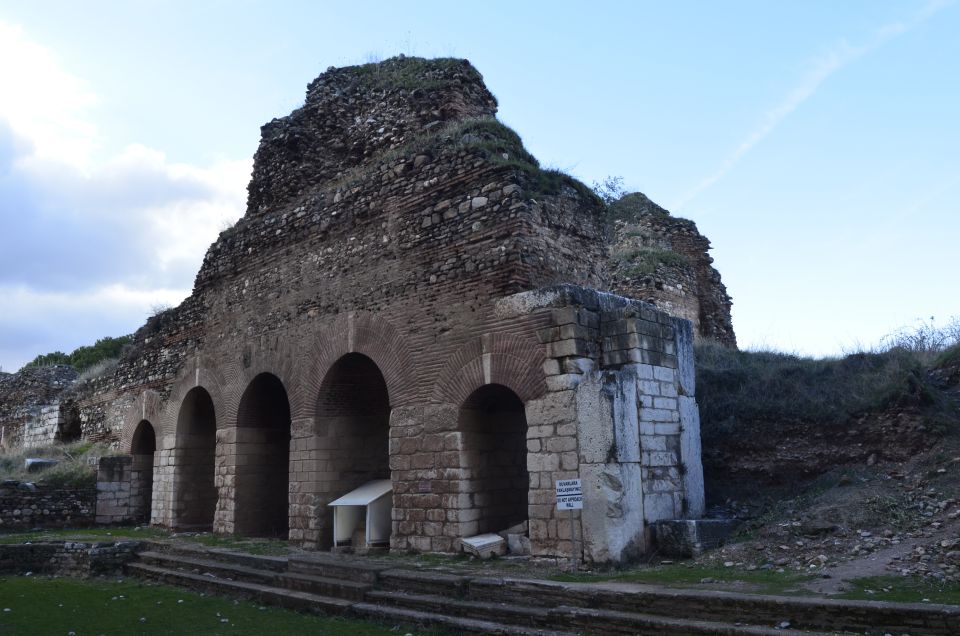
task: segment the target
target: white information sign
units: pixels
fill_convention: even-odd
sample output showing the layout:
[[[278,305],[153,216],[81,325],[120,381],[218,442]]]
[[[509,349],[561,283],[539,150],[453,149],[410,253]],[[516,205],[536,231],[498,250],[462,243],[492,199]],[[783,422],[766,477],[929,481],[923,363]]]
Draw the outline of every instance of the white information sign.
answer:
[[[570,479],[566,480],[556,480],[556,487],[557,509],[561,510],[583,509],[583,496],[581,483],[581,479]]]

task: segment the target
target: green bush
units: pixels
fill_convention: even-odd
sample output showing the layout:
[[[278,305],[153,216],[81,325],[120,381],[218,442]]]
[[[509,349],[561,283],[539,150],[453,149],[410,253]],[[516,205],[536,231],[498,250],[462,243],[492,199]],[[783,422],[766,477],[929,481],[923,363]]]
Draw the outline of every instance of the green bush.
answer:
[[[132,343],[132,335],[117,337],[106,337],[98,339],[94,345],[77,347],[69,356],[59,351],[37,356],[34,360],[28,363],[25,367],[46,366],[57,364],[67,364],[72,366],[79,372],[106,360],[119,358],[124,348]]]
[[[713,344],[701,344],[696,349],[697,375],[697,397],[704,429],[733,427],[739,422],[772,422],[799,421],[835,426],[862,412],[886,407],[896,403],[919,405],[935,403],[938,393],[927,384],[923,366],[917,353],[897,347],[883,352],[857,353],[840,358],[813,359],[772,351],[740,351]]]
[[[661,266],[674,267],[685,267],[690,265],[689,261],[684,255],[668,250],[644,247],[614,254],[614,258],[621,263],[621,272],[630,277],[637,277],[652,274]]]

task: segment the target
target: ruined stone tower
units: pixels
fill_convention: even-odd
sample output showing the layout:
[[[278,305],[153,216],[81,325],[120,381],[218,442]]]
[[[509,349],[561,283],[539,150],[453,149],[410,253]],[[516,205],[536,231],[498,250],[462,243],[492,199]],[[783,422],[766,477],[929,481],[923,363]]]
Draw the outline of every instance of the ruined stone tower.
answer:
[[[554,485],[558,479],[582,478],[585,508],[574,517],[584,559],[621,562],[646,550],[653,520],[700,516],[703,506],[698,413],[694,399],[693,324],[646,303],[603,291],[610,288],[608,225],[604,204],[573,178],[541,169],[513,132],[495,120],[496,102],[468,61],[396,58],[382,63],[329,70],[309,85],[304,106],[262,127],[245,216],[209,248],[190,297],[180,306],[151,319],[136,335],[136,344],[112,376],[77,398],[86,438],[116,440],[121,449],[153,462],[150,519],[156,524],[246,535],[285,536],[307,547],[326,548],[333,543],[331,501],[371,480],[390,480],[392,498],[391,548],[454,552],[466,536],[524,527],[534,555],[567,555],[573,550],[568,522],[556,511]]]

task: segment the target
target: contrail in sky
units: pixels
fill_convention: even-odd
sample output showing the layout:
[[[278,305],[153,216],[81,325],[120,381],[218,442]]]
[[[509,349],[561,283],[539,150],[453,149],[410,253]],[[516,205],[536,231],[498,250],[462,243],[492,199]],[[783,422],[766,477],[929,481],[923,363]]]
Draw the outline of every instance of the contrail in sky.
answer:
[[[941,10],[953,4],[955,0],[933,0],[908,20],[884,25],[876,30],[871,41],[865,44],[856,46],[843,41],[831,51],[817,60],[812,69],[782,101],[766,113],[757,127],[725,158],[716,171],[702,180],[678,200],[671,208],[678,211],[704,191],[722,178],[755,146],[770,134],[780,123],[818,90],[821,84],[833,74],[856,60],[878,48],[890,40],[916,27]]]

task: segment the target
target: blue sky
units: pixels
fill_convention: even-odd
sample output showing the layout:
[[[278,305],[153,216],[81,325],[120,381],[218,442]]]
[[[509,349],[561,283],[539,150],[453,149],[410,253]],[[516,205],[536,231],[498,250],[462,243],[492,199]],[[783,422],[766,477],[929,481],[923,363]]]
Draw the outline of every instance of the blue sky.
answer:
[[[734,325],[741,344],[827,356],[874,344],[893,330],[933,316],[940,323],[960,314],[957,238],[960,232],[960,5],[951,1],[695,2],[321,2],[197,1],[58,2],[0,0],[0,369],[13,371],[38,353],[89,344],[99,337],[133,332],[157,306],[175,304],[188,294],[206,247],[223,227],[241,214],[260,125],[302,104],[306,84],[328,66],[361,63],[398,54],[468,57],[500,101],[500,118],[519,132],[530,150],[546,165],[566,170],[589,184],[615,174],[676,214],[691,218],[713,242],[713,255],[734,300]]]

